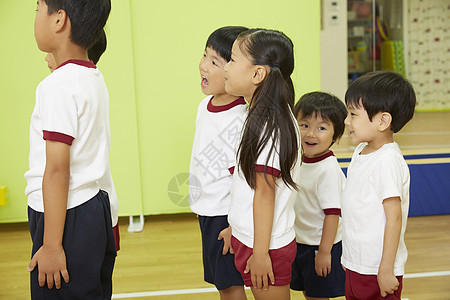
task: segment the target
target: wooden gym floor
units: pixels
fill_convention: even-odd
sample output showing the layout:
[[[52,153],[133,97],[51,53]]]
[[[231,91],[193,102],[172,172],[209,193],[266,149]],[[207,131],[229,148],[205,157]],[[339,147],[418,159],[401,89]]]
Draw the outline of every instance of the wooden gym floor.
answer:
[[[197,218],[192,214],[148,216],[142,233],[127,233],[128,218],[120,218],[121,249],[118,253],[113,279],[113,299],[145,299],[152,300],[167,299],[171,300],[182,299],[219,299],[218,294],[211,286],[203,281],[200,235]],[[450,215],[409,218],[405,239],[409,254],[404,281],[403,298],[413,300],[450,300]],[[15,224],[0,224],[0,300],[29,299],[29,280],[27,268],[30,257],[31,243],[27,223],[17,223]],[[414,118],[395,138],[404,152],[419,152],[450,150],[450,113],[416,113]],[[353,151],[348,139],[345,136],[333,150],[337,156],[347,156]],[[300,293],[292,292],[292,299],[304,299]],[[247,290],[248,299],[253,299],[251,292]]]
[[[128,218],[120,218],[121,249],[118,254],[113,278],[115,299],[142,299],[153,300],[166,299],[170,300],[219,299],[218,295],[209,284],[203,282],[200,235],[197,220],[193,214],[183,214],[179,215],[151,216],[146,218],[144,229],[141,233],[127,233]],[[407,230],[405,238],[409,253],[406,269],[407,276],[404,280],[404,288],[402,296],[411,300],[437,300],[450,299],[450,215],[409,218]],[[29,261],[31,245],[27,224],[0,224],[0,239],[2,246],[0,250],[0,300],[30,299],[27,266]],[[292,299],[304,299],[300,293],[292,292]],[[251,292],[247,291],[248,299],[253,299]],[[417,276],[417,278],[408,278],[408,276]],[[344,296],[336,299],[343,300]]]

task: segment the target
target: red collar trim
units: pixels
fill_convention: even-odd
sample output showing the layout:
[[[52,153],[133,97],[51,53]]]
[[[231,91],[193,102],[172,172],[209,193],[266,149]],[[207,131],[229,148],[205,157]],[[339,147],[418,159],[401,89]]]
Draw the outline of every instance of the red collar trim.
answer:
[[[330,149],[330,151],[318,157],[310,158],[306,157],[303,153],[302,158],[302,162],[307,163],[316,163],[321,161],[331,156],[334,156],[334,154]]]
[[[221,106],[214,106],[212,103],[212,99],[215,97],[212,97],[208,103],[207,108],[208,111],[211,112],[216,113],[226,111],[238,105],[242,105],[246,104],[245,100],[241,97],[228,104]]]
[[[89,68],[97,68],[95,64],[91,61],[80,60],[76,59],[69,59],[57,67],[55,70],[66,65],[71,63],[74,64],[82,66]]]

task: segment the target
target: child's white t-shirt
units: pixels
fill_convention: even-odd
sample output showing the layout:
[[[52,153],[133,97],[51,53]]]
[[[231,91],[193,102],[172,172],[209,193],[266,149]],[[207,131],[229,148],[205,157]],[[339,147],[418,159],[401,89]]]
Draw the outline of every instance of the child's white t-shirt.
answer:
[[[376,151],[365,155],[360,154],[368,143],[362,143],[356,148],[347,172],[347,181],[344,189],[342,201],[343,237],[343,253],[341,261],[346,268],[358,273],[368,275],[377,275],[383,251],[384,236],[386,219],[383,203],[384,199],[392,197],[400,197],[401,201],[402,221],[401,233],[394,265],[394,276],[400,276],[404,274],[404,269],[407,258],[407,251],[404,239],[409,207],[409,192],[410,180],[409,169],[396,142],[384,145]]]
[[[190,170],[189,179],[190,177],[189,200],[190,208],[195,213],[202,216],[216,216],[227,215],[230,202],[230,193],[232,177],[228,169],[230,165],[235,162],[235,145],[240,136],[245,117],[247,108],[246,102],[243,98],[239,98],[227,105],[221,106],[216,106],[212,105],[212,100],[213,96],[208,96],[199,104],[198,108],[195,133],[191,157]]]
[[[323,224],[325,218],[325,214],[324,210],[330,210],[334,209],[340,212],[341,204],[341,197],[345,182],[345,176],[336,158],[331,151],[326,154],[317,158],[308,158],[304,157],[300,168],[299,177],[295,180],[299,187],[299,191],[292,194],[295,202],[294,207],[296,213],[295,228],[297,242],[302,244],[316,246],[320,245],[322,236]],[[341,233],[342,229],[341,218],[340,218],[334,243],[341,241],[342,237]]]
[[[28,204],[34,211],[44,212],[42,189],[42,181],[46,163],[46,155],[45,150],[46,140],[58,141],[70,145],[70,179],[67,204],[67,209],[73,208],[82,204],[89,200],[102,189],[108,192],[110,200],[113,226],[117,225],[118,202],[109,167],[110,134],[109,119],[109,95],[102,74],[92,62],[73,60],[69,60],[45,78],[38,86],[36,90],[36,103],[32,115],[30,125],[30,142],[29,169],[24,175],[27,181],[25,193],[28,197]]]
[[[253,248],[254,234],[253,211],[253,200],[255,191],[249,186],[240,168],[236,165],[233,172],[233,180],[231,188],[231,202],[228,217],[228,221],[232,229],[232,235],[249,248]],[[295,222],[294,199],[290,196],[295,191],[286,185],[281,178],[276,179],[275,196],[275,202],[272,232],[270,242],[269,249],[278,249],[287,245],[295,239],[294,220]],[[281,172],[279,153],[279,142],[271,140],[261,152],[257,160],[255,168],[257,172],[263,172],[266,165],[267,167],[267,174],[279,177]],[[300,155],[291,170],[291,174],[292,178],[298,178],[298,174],[301,160]],[[276,149],[269,155],[271,142],[276,142]],[[293,120],[297,133],[299,133],[297,123]],[[300,146],[300,135],[298,134],[298,142]]]

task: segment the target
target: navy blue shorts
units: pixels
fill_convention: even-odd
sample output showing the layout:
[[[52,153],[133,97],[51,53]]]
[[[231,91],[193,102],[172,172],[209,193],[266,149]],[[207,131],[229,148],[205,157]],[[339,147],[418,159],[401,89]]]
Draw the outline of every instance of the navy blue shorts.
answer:
[[[88,201],[77,207],[67,210],[63,238],[63,247],[65,251],[67,267],[70,279],[69,283],[65,283],[61,278],[61,287],[58,291],[55,287],[48,289],[47,285],[40,287],[38,280],[38,265],[30,274],[31,299],[110,299],[112,295],[112,276],[116,255],[115,242],[112,227],[109,198],[106,192],[101,191]],[[44,213],[36,212],[28,206],[29,227],[33,244],[32,251],[32,257],[43,244],[44,226]]]
[[[297,243],[297,255],[292,267],[292,277],[290,286],[292,290],[305,291],[306,297],[331,298],[342,296],[345,294],[345,279],[346,275],[341,265],[342,246],[342,242],[339,242],[333,245],[331,253],[331,273],[324,277],[318,276],[315,270],[315,256],[319,246],[311,246]]]
[[[227,216],[217,216],[213,217],[203,216],[199,216],[199,221],[202,237],[203,258],[204,274],[204,280],[209,283],[214,284],[218,290],[223,290],[233,286],[243,286],[244,282],[239,272],[236,268],[234,262],[234,255],[229,253],[229,252],[225,255],[222,254],[224,244],[223,240],[218,240],[219,233],[229,226],[227,219]]]

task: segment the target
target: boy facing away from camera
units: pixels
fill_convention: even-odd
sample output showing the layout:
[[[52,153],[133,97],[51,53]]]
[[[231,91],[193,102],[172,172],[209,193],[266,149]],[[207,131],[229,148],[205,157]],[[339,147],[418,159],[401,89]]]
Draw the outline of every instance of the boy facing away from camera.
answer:
[[[25,174],[27,185],[25,192],[28,197],[28,214],[30,231],[33,243],[32,258],[29,265],[31,293],[31,299],[110,299],[112,294],[112,275],[116,254],[113,226],[117,224],[118,203],[109,167],[110,134],[109,129],[109,97],[102,74],[89,59],[87,51],[101,35],[111,8],[110,0],[77,1],[73,0],[38,0],[34,28],[36,42],[41,51],[52,54],[58,67],[39,84],[36,90],[36,102],[30,122],[30,144],[29,169]]]
[[[215,30],[208,38],[204,52],[199,65],[202,92],[207,96],[198,106],[194,140],[191,157],[190,170],[190,185],[201,189],[190,189],[189,201],[191,210],[198,215],[202,238],[204,276],[204,280],[209,283],[214,284],[219,291],[220,298],[234,300],[246,299],[243,280],[234,263],[234,256],[229,244],[230,237],[225,235],[223,230],[229,227],[227,219],[230,202],[230,193],[232,178],[228,170],[229,162],[234,161],[235,157],[234,146],[240,135],[244,120],[244,115],[247,107],[244,99],[226,93],[225,86],[224,67],[231,58],[231,50],[233,43],[239,34],[248,28],[238,26],[227,26]]]
[[[346,108],[343,102],[333,95],[321,92],[312,92],[302,96],[294,108],[294,113],[297,119],[300,131],[302,148],[303,152],[299,175],[296,179],[300,189],[291,196],[295,199],[294,207],[296,214],[295,227],[297,246],[297,254],[292,269],[291,289],[302,291],[307,299],[326,299],[343,296],[345,287],[345,273],[341,266],[340,258],[342,254],[341,201],[342,192],[345,182],[345,176],[336,158],[330,148],[342,135],[345,129],[344,120],[347,114]]]
[[[402,281],[407,254],[404,236],[408,216],[410,176],[408,167],[397,144],[394,140],[393,134],[397,132],[413,117],[416,100],[414,90],[410,83],[397,73],[386,71],[370,72],[360,77],[351,84],[345,96],[348,112],[345,120],[352,142],[357,145],[347,172],[347,180],[342,199],[343,245],[342,265],[346,268],[346,284],[345,293],[347,299],[401,299]]]

